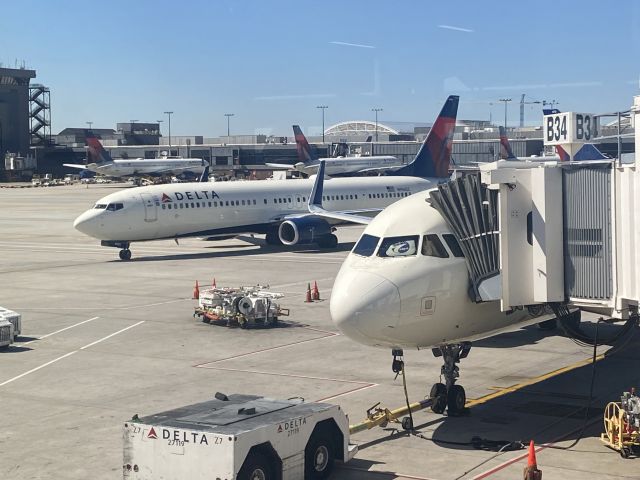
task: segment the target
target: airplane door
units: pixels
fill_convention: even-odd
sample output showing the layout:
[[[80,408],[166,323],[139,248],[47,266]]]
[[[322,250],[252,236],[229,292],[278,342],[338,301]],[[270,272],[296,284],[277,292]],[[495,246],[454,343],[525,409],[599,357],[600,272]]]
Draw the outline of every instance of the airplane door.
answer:
[[[141,196],[143,201],[145,209],[145,222],[155,222],[157,219],[157,203],[153,196],[145,193],[144,192]]]

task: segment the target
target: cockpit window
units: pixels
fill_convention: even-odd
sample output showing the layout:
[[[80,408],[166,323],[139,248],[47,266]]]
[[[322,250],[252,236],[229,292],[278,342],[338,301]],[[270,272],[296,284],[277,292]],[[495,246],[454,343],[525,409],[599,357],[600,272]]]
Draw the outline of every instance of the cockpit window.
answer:
[[[107,205],[106,210],[110,211],[114,211],[119,210],[123,208],[123,204],[121,203],[111,203]]]
[[[443,234],[443,237],[449,248],[455,257],[464,257],[462,250],[457,240],[454,235],[450,234]]]
[[[442,258],[448,258],[449,255],[437,234],[428,234],[423,237],[422,251],[421,251],[422,255],[427,256]]]
[[[380,237],[373,236],[368,234],[363,234],[362,236],[356,245],[353,251],[355,254],[367,257],[371,256],[374,253]]]
[[[105,209],[107,208],[107,204],[97,204],[93,207],[96,209]]]
[[[378,257],[403,257],[416,255],[419,239],[419,235],[413,236],[389,237],[383,239],[378,252]]]

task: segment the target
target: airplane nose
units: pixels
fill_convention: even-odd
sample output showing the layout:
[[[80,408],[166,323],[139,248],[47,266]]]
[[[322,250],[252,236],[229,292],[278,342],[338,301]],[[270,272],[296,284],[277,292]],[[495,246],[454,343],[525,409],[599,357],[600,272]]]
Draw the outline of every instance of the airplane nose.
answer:
[[[73,224],[74,228],[84,234],[90,236],[95,237],[97,233],[98,220],[96,215],[92,209],[86,211],[76,218]]]
[[[396,285],[382,276],[370,272],[341,270],[334,284],[330,301],[330,310],[333,321],[342,333],[353,340],[370,345],[375,345],[386,342],[390,334],[389,330],[397,326],[400,310],[400,294]]]

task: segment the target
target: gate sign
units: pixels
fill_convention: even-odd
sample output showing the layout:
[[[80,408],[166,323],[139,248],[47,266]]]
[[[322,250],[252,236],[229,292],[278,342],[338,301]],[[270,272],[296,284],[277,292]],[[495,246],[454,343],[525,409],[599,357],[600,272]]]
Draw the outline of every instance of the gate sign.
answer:
[[[544,145],[555,145],[573,143],[580,143],[591,142],[594,138],[598,136],[599,120],[597,116],[591,114],[568,112],[563,112],[544,116]]]

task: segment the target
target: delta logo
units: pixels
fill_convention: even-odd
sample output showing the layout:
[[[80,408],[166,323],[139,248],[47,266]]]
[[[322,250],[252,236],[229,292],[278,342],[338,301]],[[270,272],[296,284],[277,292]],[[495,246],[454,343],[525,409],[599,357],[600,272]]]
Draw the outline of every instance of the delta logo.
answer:
[[[163,193],[162,195],[161,202],[164,203],[168,203],[172,202],[172,199],[167,194]]]
[[[147,438],[153,439],[157,439],[158,438],[154,428],[152,426],[147,436]]]

